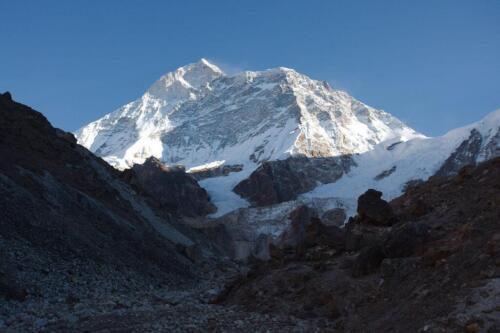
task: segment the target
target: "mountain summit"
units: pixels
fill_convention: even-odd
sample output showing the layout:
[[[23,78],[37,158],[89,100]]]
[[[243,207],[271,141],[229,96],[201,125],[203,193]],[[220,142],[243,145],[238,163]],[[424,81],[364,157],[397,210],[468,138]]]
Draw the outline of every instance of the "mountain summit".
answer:
[[[208,192],[218,209],[216,215],[222,215],[235,209],[250,206],[267,206],[293,200],[330,200],[333,206],[341,208],[351,214],[355,206],[355,199],[369,187],[382,190],[388,199],[396,197],[410,184],[426,179],[434,175],[447,176],[456,174],[461,167],[499,156],[500,120],[498,111],[480,121],[437,138],[428,138],[410,128],[392,115],[364,104],[343,91],[334,89],[327,82],[314,80],[292,69],[282,67],[261,71],[246,71],[228,76],[215,65],[202,58],[198,63],[187,65],[163,76],[146,91],[143,96],[77,131],[77,141],[120,170],[140,164],[152,156],[167,164],[180,164],[185,166]]]
[[[283,159],[289,156],[300,155],[310,157],[322,157],[365,152],[373,148],[376,144],[388,140],[402,141],[422,136],[388,113],[369,107],[342,91],[333,89],[325,81],[317,81],[295,71],[284,67],[262,71],[247,71],[232,75],[225,75],[217,66],[202,58],[199,62],[181,67],[163,76],[150,87],[143,96],[77,131],[78,141],[117,168],[124,169],[153,156],[166,163],[182,164],[191,168],[210,163],[256,165],[262,161]]]

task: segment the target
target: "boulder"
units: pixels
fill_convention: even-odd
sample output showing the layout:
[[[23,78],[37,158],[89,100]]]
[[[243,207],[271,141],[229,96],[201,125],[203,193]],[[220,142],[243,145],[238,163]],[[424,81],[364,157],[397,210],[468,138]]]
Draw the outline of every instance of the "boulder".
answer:
[[[382,192],[373,189],[369,189],[363,194],[358,198],[358,205],[357,209],[358,217],[358,221],[367,224],[382,226],[387,226],[392,225],[395,221],[395,216],[391,207],[388,202],[382,199]]]

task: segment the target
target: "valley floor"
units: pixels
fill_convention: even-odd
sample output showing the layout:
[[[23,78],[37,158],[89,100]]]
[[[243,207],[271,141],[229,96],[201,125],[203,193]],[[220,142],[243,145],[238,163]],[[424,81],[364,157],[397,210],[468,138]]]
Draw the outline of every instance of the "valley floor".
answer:
[[[238,305],[218,305],[209,303],[216,295],[219,286],[214,282],[204,281],[195,286],[181,290],[173,290],[169,288],[153,288],[138,292],[116,293],[104,292],[96,297],[79,299],[71,296],[63,298],[28,298],[22,302],[14,301],[0,301],[0,332],[305,332],[328,331],[332,323],[324,319],[303,320],[284,314],[266,314],[249,311]]]

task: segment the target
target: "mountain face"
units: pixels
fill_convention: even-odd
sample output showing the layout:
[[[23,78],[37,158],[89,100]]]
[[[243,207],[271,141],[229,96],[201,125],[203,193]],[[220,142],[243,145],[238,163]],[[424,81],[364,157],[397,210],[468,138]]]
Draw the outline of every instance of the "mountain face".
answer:
[[[75,133],[79,143],[83,145],[119,169],[128,168],[152,156],[167,164],[183,164],[193,173],[205,169],[236,167],[240,171],[215,185],[209,180],[202,183],[212,196],[219,209],[219,214],[248,204],[233,193],[232,189],[262,163],[297,156],[316,158],[343,156],[369,151],[382,141],[404,141],[422,136],[388,113],[370,107],[341,91],[332,89],[326,82],[313,80],[291,69],[279,68],[256,72],[248,71],[229,76],[224,74],[218,67],[203,59],[197,63],[188,65],[167,74],[154,83],[142,97],[82,128]],[[320,182],[312,178],[309,182]],[[336,181],[337,176],[328,181]]]
[[[464,165],[475,164],[499,155],[500,111],[495,112],[478,122],[436,138],[428,138],[416,132],[388,113],[370,107],[341,91],[333,89],[324,81],[316,81],[291,69],[281,67],[263,71],[247,71],[227,76],[216,66],[203,59],[197,63],[188,65],[167,74],[154,83],[143,96],[77,131],[76,136],[79,142],[119,169],[129,168],[152,156],[167,164],[180,164],[201,181],[200,185],[206,189],[218,211],[212,216],[221,216],[236,209],[251,206],[267,206],[295,200],[308,201],[331,199],[331,208],[342,208],[352,214],[355,208],[355,199],[369,187],[382,190],[386,198],[393,198],[401,194],[406,186],[434,175],[449,176],[456,174]]]
[[[127,168],[136,163],[142,163],[148,156],[153,156],[168,164],[182,164],[189,168],[215,162],[246,165],[284,158],[291,155],[302,155],[310,157],[322,157],[365,152],[380,142],[390,139],[405,140],[420,135],[390,115],[367,106],[341,91],[333,90],[326,82],[316,81],[291,69],[279,68],[258,72],[244,72],[231,76],[226,75],[214,65],[203,59],[199,62],[182,67],[160,78],[141,98],[75,132],[79,142],[118,168]]]
[[[381,190],[386,198],[391,199],[401,195],[407,185],[427,179],[432,176],[450,177],[457,174],[460,169],[467,165],[475,165],[481,162],[500,156],[500,110],[491,113],[481,120],[467,126],[453,130],[440,137],[430,138],[416,138],[405,142],[385,143],[379,144],[373,150],[353,157],[357,167],[352,169],[347,175],[335,183],[320,185],[306,195],[311,198],[342,197],[346,198],[358,196],[368,188],[375,188]]]

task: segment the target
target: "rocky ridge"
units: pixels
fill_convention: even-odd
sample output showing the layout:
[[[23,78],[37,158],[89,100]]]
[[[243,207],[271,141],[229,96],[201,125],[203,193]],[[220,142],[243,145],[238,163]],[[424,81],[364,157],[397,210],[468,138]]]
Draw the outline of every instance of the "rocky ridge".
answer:
[[[256,263],[251,270],[231,283],[215,302],[223,304],[239,304],[248,309],[270,313],[290,313],[300,318],[328,318],[336,331],[362,332],[371,331],[398,332],[497,332],[500,328],[500,266],[499,257],[500,158],[495,158],[476,167],[464,167],[453,178],[437,177],[408,189],[404,195],[388,203],[380,198],[381,193],[371,190],[359,198],[358,215],[350,221],[344,229],[324,226],[318,218],[306,208],[300,208],[286,234],[271,250],[271,261]]]

